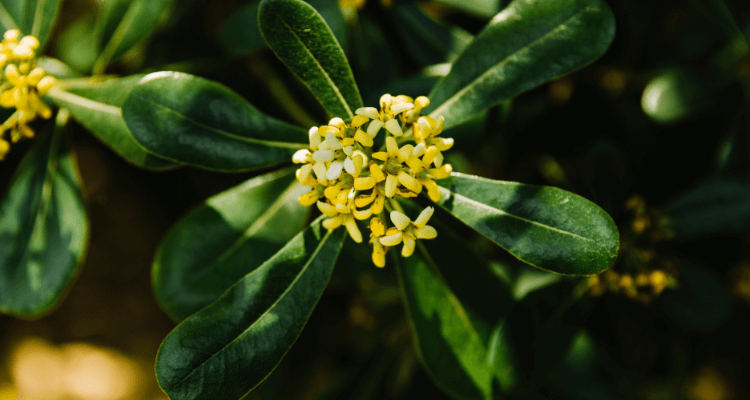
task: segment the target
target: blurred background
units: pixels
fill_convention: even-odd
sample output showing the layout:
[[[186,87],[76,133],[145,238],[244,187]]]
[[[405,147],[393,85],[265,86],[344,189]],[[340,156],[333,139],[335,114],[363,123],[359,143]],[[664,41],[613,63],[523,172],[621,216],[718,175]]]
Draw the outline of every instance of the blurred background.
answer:
[[[594,64],[510,100],[443,136],[457,138],[449,159],[455,170],[490,178],[561,187],[596,202],[617,220],[622,242],[620,256],[612,272],[592,281],[591,293],[598,301],[562,367],[531,398],[570,399],[679,399],[712,400],[750,399],[750,342],[750,227],[742,222],[750,212],[750,125],[748,107],[750,64],[745,37],[750,37],[750,3],[744,0],[682,0],[644,1],[608,0],[617,21],[617,34],[608,52]],[[83,270],[60,307],[50,315],[32,322],[0,315],[0,400],[82,400],[167,399],[156,383],[153,366],[159,344],[175,325],[158,306],[151,291],[150,272],[154,251],[171,225],[205,199],[260,173],[222,174],[187,168],[153,174],[128,164],[75,123],[71,131],[86,194],[92,237]],[[415,353],[393,268],[373,268],[367,253],[347,242],[329,286],[298,341],[275,372],[247,399],[449,399],[429,379]],[[120,75],[177,69],[220,82],[236,91],[267,114],[307,127],[325,121],[324,111],[263,44],[252,21],[254,1],[181,0],[162,18],[160,31],[106,71]],[[366,104],[373,104],[382,93],[426,95],[452,59],[507,1],[457,1],[339,0],[339,27],[330,22],[347,52]],[[66,0],[46,53],[87,74],[94,60],[85,38],[101,5],[95,0]],[[556,278],[517,264],[495,246],[473,237],[464,244],[477,252],[476,265],[461,268],[489,267],[502,283],[526,279],[530,290]],[[28,143],[22,143],[0,165],[0,185],[6,187]],[[638,284],[639,274],[664,271],[664,285]],[[730,213],[738,223],[715,227],[710,221]]]

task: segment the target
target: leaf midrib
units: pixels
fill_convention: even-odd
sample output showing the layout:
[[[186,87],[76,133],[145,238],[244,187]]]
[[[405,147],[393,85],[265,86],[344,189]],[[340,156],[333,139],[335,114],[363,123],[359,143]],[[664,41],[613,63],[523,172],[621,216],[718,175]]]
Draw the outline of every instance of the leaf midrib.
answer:
[[[287,27],[294,37],[301,45],[313,60],[315,65],[317,66],[331,86],[339,100],[344,107],[348,115],[349,119],[353,118],[353,114],[346,100],[343,96],[336,85],[314,55],[292,28],[291,26],[286,23],[282,16],[279,16],[279,20]]]
[[[571,232],[565,231],[561,229],[522,217],[490,206],[472,199],[463,195],[453,192],[443,187],[438,187],[441,191],[450,195],[460,198],[476,207],[488,210],[499,215],[505,215],[515,219],[553,231],[562,234],[572,236],[578,239],[593,243],[604,250],[608,253],[606,247],[602,245],[595,240],[584,237]]]
[[[186,116],[175,110],[165,105],[138,95],[131,95],[136,99],[142,102],[150,104],[158,108],[165,110],[171,114],[192,124],[221,136],[234,140],[262,146],[291,149],[303,149],[308,147],[307,144],[288,142],[261,140],[238,135],[204,124]]]
[[[285,297],[290,290],[294,287],[296,283],[305,273],[313,261],[324,246],[327,241],[332,235],[333,231],[327,231],[326,235],[320,242],[318,246],[298,274],[290,284],[274,302],[274,303],[265,310],[262,315],[257,318],[252,324],[220,349],[215,352],[211,356],[196,367],[188,374],[175,384],[171,386],[170,390],[174,389],[200,369],[204,365],[209,362],[215,357],[236,341],[236,340],[244,335],[254,327],[257,323],[265,318]],[[260,270],[268,263],[274,260],[275,256],[259,267],[256,271]]]
[[[534,47],[542,40],[551,35],[565,28],[567,23],[588,11],[591,7],[588,6],[583,8],[580,12],[574,14],[562,22],[556,27],[533,41],[524,46],[520,47],[497,63],[493,65],[463,88],[444,102],[429,115],[432,117],[436,117],[441,112],[451,105],[456,102],[468,92],[480,84],[488,76],[495,71],[511,61],[516,56],[522,52]]]

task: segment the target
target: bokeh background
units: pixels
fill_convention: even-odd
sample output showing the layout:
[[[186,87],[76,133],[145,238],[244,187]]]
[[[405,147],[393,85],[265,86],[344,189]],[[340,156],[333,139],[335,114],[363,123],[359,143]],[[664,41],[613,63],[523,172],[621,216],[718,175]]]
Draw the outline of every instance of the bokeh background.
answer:
[[[489,111],[460,132],[450,159],[455,170],[497,179],[558,186],[596,202],[615,218],[621,231],[622,253],[614,270],[623,273],[635,259],[658,260],[675,281],[658,296],[646,299],[608,292],[601,297],[565,363],[532,398],[569,399],[673,399],[722,400],[750,398],[750,342],[750,227],[683,241],[663,240],[664,207],[691,189],[721,177],[747,177],[746,153],[750,129],[745,88],[750,85],[750,59],[735,50],[737,35],[727,16],[750,38],[750,2],[731,0],[717,13],[711,2],[680,0],[648,1],[608,0],[617,20],[617,34],[608,52],[592,65],[535,89]],[[0,400],[82,400],[167,399],[157,386],[152,366],[160,343],[175,325],[157,305],[149,283],[152,258],[160,240],[174,222],[205,199],[259,173],[223,174],[188,168],[154,174],[128,165],[76,123],[71,132],[84,185],[92,228],[88,255],[78,279],[57,311],[33,322],[0,315]],[[249,399],[447,399],[418,364],[393,268],[377,269],[368,264],[369,254],[349,241],[341,256],[329,286],[298,341],[275,372]],[[222,39],[223,24],[249,2],[229,0],[181,0],[165,18],[161,30],[107,72],[121,76],[143,71],[180,70],[221,82],[270,115],[306,126],[324,121],[323,110],[267,48],[240,55]],[[367,104],[384,92],[427,95],[439,68],[425,68],[444,61],[451,53],[428,47],[423,55],[402,38],[416,33],[405,31],[390,1],[341,1],[348,19],[355,18],[361,29],[348,28],[347,51]],[[77,36],[100,4],[93,0],[66,0],[47,53],[83,70],[88,64],[85,45]],[[488,21],[488,15],[466,12],[445,0],[417,2],[424,14],[475,35]],[[506,254],[479,239],[470,243],[483,263],[501,267],[509,262]],[[18,145],[0,166],[0,184],[5,187],[29,143]],[[361,32],[375,32],[381,46],[367,47]]]

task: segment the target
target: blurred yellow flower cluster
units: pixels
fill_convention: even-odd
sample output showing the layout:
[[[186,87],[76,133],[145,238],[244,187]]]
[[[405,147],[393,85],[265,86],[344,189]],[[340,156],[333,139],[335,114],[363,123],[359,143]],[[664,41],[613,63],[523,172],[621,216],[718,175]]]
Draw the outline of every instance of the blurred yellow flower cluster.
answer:
[[[635,275],[627,274],[620,274],[612,270],[609,270],[602,274],[589,277],[590,294],[593,296],[600,296],[609,291],[613,293],[619,293],[644,304],[648,304],[661,294],[667,287],[674,288],[677,286],[676,276],[671,274],[666,271],[657,269],[658,270],[642,271]]]
[[[415,197],[424,190],[434,202],[442,197],[434,180],[450,177],[452,166],[444,163],[443,152],[453,147],[453,139],[439,137],[445,122],[442,116],[437,119],[421,115],[421,111],[429,105],[429,98],[422,96],[415,99],[404,95],[396,96],[385,94],[379,99],[380,108],[364,107],[357,110],[350,124],[339,118],[334,118],[326,125],[311,128],[309,132],[310,149],[300,150],[293,155],[293,162],[303,165],[297,172],[298,182],[313,189],[299,198],[300,205],[309,206],[315,204],[328,217],[323,223],[325,228],[332,230],[344,225],[355,242],[362,242],[363,238],[355,220],[370,220],[371,238],[370,242],[373,246],[373,261],[378,268],[385,266],[385,253],[390,247],[404,243],[402,255],[407,257],[413,253],[416,239],[428,239],[436,237],[435,229],[425,225],[434,210],[429,206],[413,223],[400,210],[391,210],[390,218],[395,227],[386,229],[382,214],[386,206],[386,199]],[[385,132],[384,146],[379,151],[373,152],[375,141],[381,131]]]
[[[52,111],[41,99],[55,83],[55,79],[45,74],[44,70],[36,65],[36,52],[40,44],[37,38],[30,36],[21,37],[20,31],[16,29],[5,31],[3,40],[0,44],[0,68],[3,72],[0,78],[0,107],[17,109],[0,127],[0,161],[4,158],[10,149],[10,144],[5,138],[5,133],[9,131],[10,141],[15,143],[23,137],[32,138],[35,132],[27,125],[38,116],[46,119],[51,117]]]

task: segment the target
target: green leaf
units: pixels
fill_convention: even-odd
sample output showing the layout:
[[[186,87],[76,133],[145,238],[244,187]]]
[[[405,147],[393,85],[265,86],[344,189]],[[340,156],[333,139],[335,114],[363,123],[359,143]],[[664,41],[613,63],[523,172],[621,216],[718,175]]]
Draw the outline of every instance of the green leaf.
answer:
[[[310,90],[331,115],[348,120],[352,118],[356,109],[362,107],[362,101],[351,70],[343,51],[337,42],[331,30],[315,9],[303,1],[297,0],[262,0],[259,12],[259,23],[262,34],[271,48],[281,61],[295,73]]]
[[[61,0],[0,0],[0,31],[4,32],[11,29],[19,29],[23,35],[33,35],[39,40],[40,46],[37,53],[40,54],[56,20],[59,10],[61,4]]]
[[[57,37],[55,44],[55,53],[60,59],[80,72],[88,73],[91,70],[99,54],[99,50],[96,41],[91,39],[94,35],[95,26],[97,19],[97,13],[93,11],[80,17],[64,29]]]
[[[48,94],[58,106],[67,108],[75,119],[90,131],[102,142],[127,161],[137,166],[149,169],[160,170],[174,167],[178,164],[149,153],[135,141],[122,116],[122,106],[130,92],[140,79],[142,75],[137,75],[118,79],[114,79],[102,82],[95,82],[90,80],[66,81],[51,90]]]
[[[667,219],[665,223],[667,228],[673,233],[673,238],[677,240],[687,240],[724,234],[740,234],[750,232],[750,179],[739,179],[723,178],[704,183],[692,189],[669,203],[666,208]]]
[[[110,61],[115,60],[153,33],[159,27],[159,23],[168,12],[174,0],[107,0],[98,21],[95,30],[96,39],[101,52],[94,66],[94,73],[99,74],[103,72]]]
[[[665,312],[666,317],[685,329],[701,332],[710,332],[720,328],[732,315],[732,296],[727,287],[710,267],[684,256],[678,256],[678,282],[679,286],[676,290],[666,289],[656,306]]]
[[[451,72],[436,85],[429,96],[432,102],[428,110],[434,118],[442,114],[446,120],[446,127],[458,124],[483,110],[557,77],[571,72],[595,60],[603,54],[614,37],[615,27],[613,13],[602,0],[516,0],[494,18],[479,34],[452,65]]]
[[[446,27],[427,16],[415,3],[397,3],[394,7],[394,15],[396,19],[395,27],[400,34],[400,40],[404,42],[411,55],[424,65],[435,64],[455,59],[458,55],[472,40],[472,35],[456,27]]]
[[[258,267],[280,249],[302,229],[307,221],[309,208],[300,205],[296,199],[310,189],[296,183],[294,167],[250,179],[242,184],[210,198],[177,223],[164,238],[157,252],[153,266],[153,284],[157,300],[174,319],[181,320],[207,306],[218,298],[224,291],[241,278]]]
[[[266,47],[266,43],[260,31],[258,20],[258,12],[260,5],[260,1],[256,1],[242,7],[233,13],[222,26],[219,39],[223,47],[231,53],[236,55],[252,53],[262,48]],[[344,44],[346,37],[346,25],[337,0],[311,0],[307,2],[316,9],[329,26],[339,43]]]
[[[37,66],[43,68],[46,74],[51,75],[58,79],[69,79],[82,77],[80,73],[61,61],[54,58],[46,57],[39,57],[37,60]]]
[[[264,264],[237,282],[214,303],[185,320],[168,335],[162,344],[156,359],[156,373],[159,384],[172,400],[196,399],[239,399],[265,379],[276,366],[296,340],[327,284],[345,237],[346,229],[339,229],[328,233],[323,229],[320,218],[306,230],[299,234]]]
[[[410,320],[416,348],[423,365],[436,384],[452,396],[466,400],[484,400],[492,397],[492,374],[487,363],[487,350],[460,301],[449,288],[438,271],[437,265],[420,245],[412,256],[401,260],[402,265],[397,264],[397,269],[406,307]]]
[[[495,373],[503,392],[527,393],[547,380],[558,365],[563,362],[571,346],[593,308],[593,303],[590,297],[582,296],[585,292],[586,286],[576,286],[577,281],[566,279],[555,284],[531,293],[515,306],[502,323],[496,327],[489,349],[489,362]]]
[[[87,247],[89,227],[76,164],[65,132],[66,111],[60,111],[54,132],[41,133],[31,150],[20,164],[5,198],[0,206],[0,312],[27,318],[41,316],[49,312],[59,304],[79,270]]]
[[[295,151],[308,146],[308,135],[304,130],[264,115],[240,96],[224,86],[208,80],[177,72],[158,72],[146,75],[132,91],[123,106],[123,115],[136,140],[148,150],[163,157],[208,169],[222,171],[243,171],[263,168],[290,162]]]
[[[437,182],[441,187],[442,199],[436,203],[465,223],[508,251],[520,260],[539,268],[558,273],[572,275],[586,275],[599,273],[610,267],[616,259],[619,243],[619,235],[616,225],[609,215],[595,204],[577,195],[558,188],[490,180],[474,176],[454,173],[452,177]]]
[[[482,18],[490,18],[496,14],[501,8],[498,3],[506,0],[472,0],[468,1],[464,0],[435,0],[437,3],[449,6],[468,14]]]

